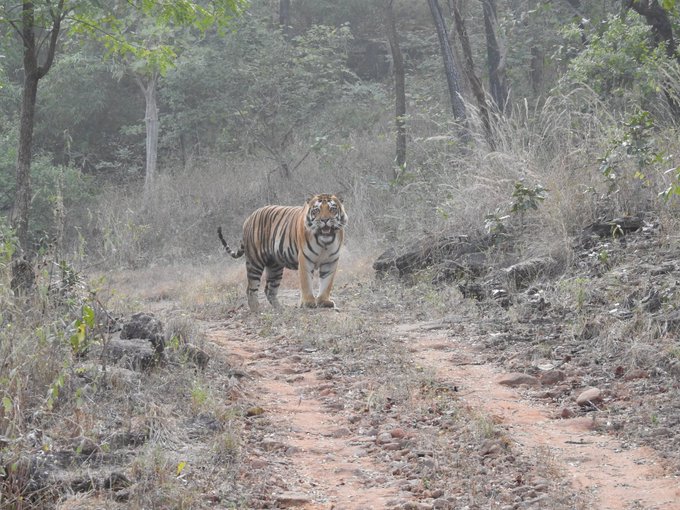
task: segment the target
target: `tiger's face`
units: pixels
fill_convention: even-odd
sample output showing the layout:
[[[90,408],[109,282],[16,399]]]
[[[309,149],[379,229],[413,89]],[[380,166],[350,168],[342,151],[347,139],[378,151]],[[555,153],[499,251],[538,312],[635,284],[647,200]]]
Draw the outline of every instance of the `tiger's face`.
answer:
[[[347,217],[341,200],[334,195],[328,194],[320,194],[314,196],[307,201],[306,224],[307,229],[313,234],[324,237],[333,237],[337,231],[345,227],[347,223]]]

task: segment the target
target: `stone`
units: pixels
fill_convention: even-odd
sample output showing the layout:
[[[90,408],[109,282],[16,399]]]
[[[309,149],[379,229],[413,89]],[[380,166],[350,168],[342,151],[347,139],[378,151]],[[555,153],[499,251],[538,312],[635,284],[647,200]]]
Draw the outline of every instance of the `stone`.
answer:
[[[560,413],[560,417],[563,419],[569,419],[573,417],[574,416],[574,412],[570,409],[565,407],[564,409],[563,407]]]
[[[145,339],[151,342],[154,347],[159,354],[163,352],[165,346],[165,342],[163,328],[163,324],[151,313],[140,312],[132,315],[129,321],[123,324],[120,333],[120,338],[125,339]]]
[[[184,355],[188,361],[194,363],[200,370],[205,370],[210,359],[210,356],[202,349],[190,343],[186,343],[186,344],[182,346],[181,351]]]
[[[406,437],[406,433],[403,429],[399,428],[397,428],[390,431],[390,433],[391,437],[399,439],[404,439],[402,438]]]
[[[143,371],[148,370],[156,366],[159,362],[160,358],[157,352],[148,341],[141,339],[123,339],[114,337],[104,344],[102,355],[110,362],[132,370]]]
[[[304,507],[312,503],[312,499],[305,494],[296,492],[285,492],[276,496],[276,502],[278,508],[285,508]]]
[[[601,390],[595,387],[588,389],[584,391],[577,397],[576,402],[579,406],[584,407],[593,406],[602,403],[603,397]]]
[[[535,386],[539,385],[539,380],[535,377],[528,374],[515,372],[506,374],[498,378],[496,382],[501,385],[512,387],[515,387],[523,385]]]
[[[563,381],[566,379],[566,375],[564,371],[556,369],[552,369],[554,370],[549,370],[541,374],[540,381],[543,386],[551,386]]]
[[[516,290],[521,290],[526,288],[539,277],[544,275],[548,275],[554,270],[556,263],[554,259],[546,257],[544,258],[534,258],[523,261],[503,269],[509,285],[513,286]]]
[[[648,373],[644,370],[636,368],[637,369],[633,369],[624,375],[623,378],[625,381],[629,381],[639,379],[644,379],[649,377]]]
[[[381,433],[377,436],[376,441],[379,444],[384,444],[391,443],[393,438],[389,432],[384,432],[382,433]]]

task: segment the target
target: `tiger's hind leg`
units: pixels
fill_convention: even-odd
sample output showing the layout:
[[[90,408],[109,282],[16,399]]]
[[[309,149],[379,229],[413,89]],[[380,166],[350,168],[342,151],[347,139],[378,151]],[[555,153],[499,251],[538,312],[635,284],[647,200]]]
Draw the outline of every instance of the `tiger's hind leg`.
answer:
[[[281,266],[268,266],[266,269],[266,277],[265,294],[271,305],[277,308],[281,306],[278,300],[277,295],[282,278],[284,268]]]
[[[247,281],[247,297],[250,310],[255,313],[259,311],[259,307],[258,292],[263,271],[262,268],[255,265],[248,260],[246,261]]]

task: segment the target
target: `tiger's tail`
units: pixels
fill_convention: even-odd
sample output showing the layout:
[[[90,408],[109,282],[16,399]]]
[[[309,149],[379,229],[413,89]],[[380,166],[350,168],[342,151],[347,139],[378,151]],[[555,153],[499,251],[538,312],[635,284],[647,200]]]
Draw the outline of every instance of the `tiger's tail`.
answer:
[[[219,226],[217,230],[218,235],[219,239],[227,252],[230,255],[234,258],[238,258],[242,256],[245,251],[244,246],[242,242],[240,247],[237,252],[232,251],[232,250],[228,245],[225,240],[223,236],[221,226]]]

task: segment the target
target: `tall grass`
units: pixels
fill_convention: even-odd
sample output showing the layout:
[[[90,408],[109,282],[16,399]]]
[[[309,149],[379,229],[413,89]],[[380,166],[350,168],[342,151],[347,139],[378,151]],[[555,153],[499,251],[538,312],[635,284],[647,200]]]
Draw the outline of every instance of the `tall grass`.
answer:
[[[520,101],[507,116],[496,115],[492,120],[496,148],[492,151],[485,141],[475,106],[467,105],[472,142],[461,146],[456,126],[428,123],[428,111],[415,109],[411,114],[407,168],[393,169],[394,145],[389,117],[360,136],[347,135],[330,139],[310,150],[310,143],[300,140],[290,150],[291,160],[297,162],[287,177],[276,163],[256,155],[234,155],[196,160],[181,170],[167,168],[160,174],[152,200],[144,205],[137,194],[114,189],[104,193],[81,228],[81,245],[99,261],[130,267],[217,256],[221,250],[214,231],[220,224],[230,239],[238,240],[243,219],[255,208],[271,203],[298,205],[315,192],[336,192],[344,198],[349,216],[348,245],[376,250],[391,243],[445,230],[464,232],[483,229],[486,215],[509,216],[514,184],[521,181],[527,187],[541,186],[549,191],[539,210],[522,217],[522,232],[538,251],[565,245],[566,239],[597,218],[655,210],[663,216],[669,209],[657,196],[676,176],[662,172],[677,163],[672,155],[679,144],[671,127],[654,127],[654,150],[667,157],[646,167],[641,178],[633,158],[619,157],[615,186],[601,171],[601,161],[622,138],[631,112],[614,112],[585,86],[568,93],[532,103]],[[516,222],[510,214],[509,226]]]

